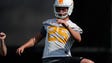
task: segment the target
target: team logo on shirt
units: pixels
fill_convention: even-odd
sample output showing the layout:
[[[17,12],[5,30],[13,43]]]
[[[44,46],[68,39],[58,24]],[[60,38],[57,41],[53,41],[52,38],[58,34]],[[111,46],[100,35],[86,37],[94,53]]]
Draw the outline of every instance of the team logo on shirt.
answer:
[[[63,27],[50,26],[48,28],[48,40],[49,42],[53,42],[57,41],[65,44],[67,41],[69,37],[69,33],[67,29]]]

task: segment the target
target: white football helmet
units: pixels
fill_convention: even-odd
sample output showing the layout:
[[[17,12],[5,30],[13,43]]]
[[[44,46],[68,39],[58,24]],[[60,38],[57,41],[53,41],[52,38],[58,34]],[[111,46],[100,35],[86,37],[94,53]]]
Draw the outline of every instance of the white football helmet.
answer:
[[[68,17],[66,16],[70,16],[73,10],[74,3],[73,0],[55,0],[54,3],[54,11],[55,15],[57,18],[61,18],[62,19]],[[56,7],[67,7],[68,9],[68,11],[64,13],[66,13],[66,15],[59,15],[59,12],[56,11]]]

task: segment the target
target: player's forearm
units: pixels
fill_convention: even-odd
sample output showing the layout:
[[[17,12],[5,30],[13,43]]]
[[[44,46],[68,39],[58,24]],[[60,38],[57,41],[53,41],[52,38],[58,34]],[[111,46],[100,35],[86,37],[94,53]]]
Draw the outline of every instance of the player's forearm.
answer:
[[[1,52],[2,56],[6,56],[7,54],[7,48],[5,43],[4,40],[1,40]]]
[[[39,31],[39,34],[38,32],[36,36],[32,38],[22,46],[20,47],[27,48],[34,46],[36,43],[40,42],[40,39],[41,41],[43,37]]]
[[[75,39],[79,42],[81,42],[81,38],[80,33],[79,33],[75,31],[71,28],[69,26],[65,21],[62,25],[66,28],[68,29],[68,30]]]
[[[81,38],[80,33],[79,33],[75,31],[69,27],[67,27],[67,28],[73,37],[79,42],[81,42]]]
[[[20,47],[26,48],[33,47],[35,44],[35,38],[31,38],[30,40]]]

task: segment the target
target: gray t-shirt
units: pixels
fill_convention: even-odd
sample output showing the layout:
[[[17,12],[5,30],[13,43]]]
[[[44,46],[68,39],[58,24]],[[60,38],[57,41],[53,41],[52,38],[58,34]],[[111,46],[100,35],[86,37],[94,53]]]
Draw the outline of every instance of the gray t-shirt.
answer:
[[[71,55],[70,48],[71,48],[74,41],[74,40],[70,33],[62,24],[58,24],[56,21],[56,19],[49,19],[43,22],[43,26],[41,30],[42,34],[45,35],[46,35],[45,44],[43,55],[42,59],[43,58],[54,57],[70,57]],[[74,30],[80,33],[82,33],[82,29],[70,20],[68,20],[67,23],[69,26],[70,27]]]

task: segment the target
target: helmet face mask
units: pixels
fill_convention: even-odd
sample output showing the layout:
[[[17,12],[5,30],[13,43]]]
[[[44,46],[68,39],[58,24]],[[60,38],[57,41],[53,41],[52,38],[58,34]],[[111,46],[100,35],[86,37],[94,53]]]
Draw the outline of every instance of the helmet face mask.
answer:
[[[73,10],[73,4],[74,6],[73,1],[74,0],[55,0],[54,5],[54,12],[56,17],[62,19],[66,18],[66,17],[70,16]]]
[[[55,13],[58,17],[56,18],[65,18],[69,15],[67,14],[68,10],[68,7],[57,7],[55,8],[56,12]]]

